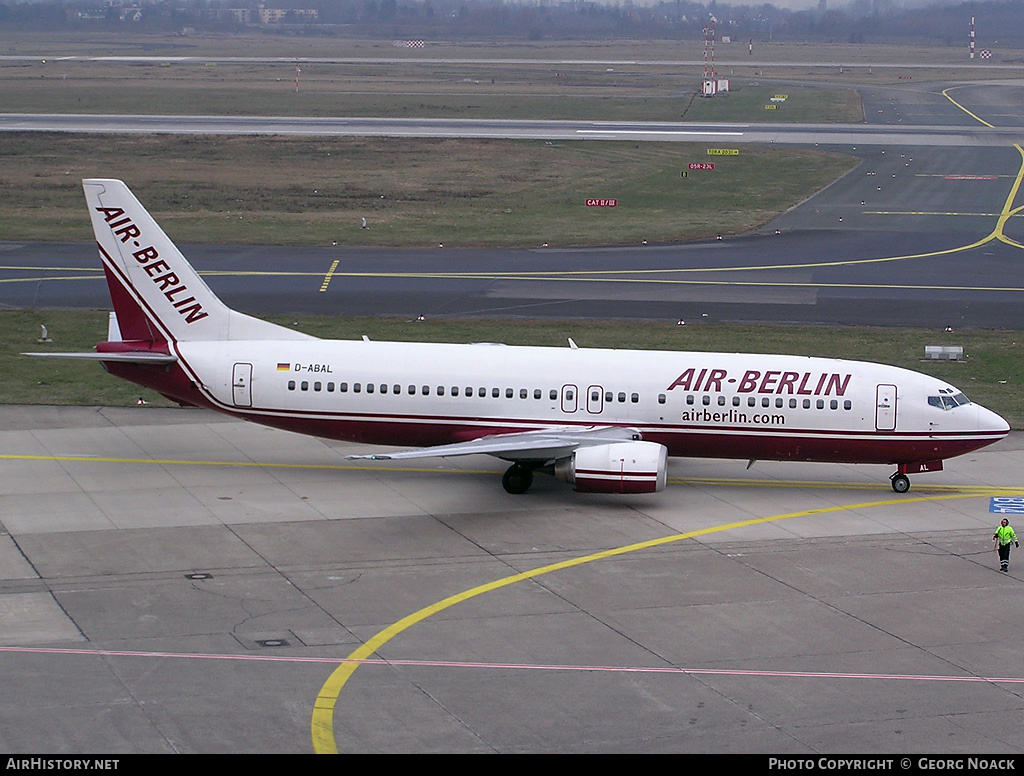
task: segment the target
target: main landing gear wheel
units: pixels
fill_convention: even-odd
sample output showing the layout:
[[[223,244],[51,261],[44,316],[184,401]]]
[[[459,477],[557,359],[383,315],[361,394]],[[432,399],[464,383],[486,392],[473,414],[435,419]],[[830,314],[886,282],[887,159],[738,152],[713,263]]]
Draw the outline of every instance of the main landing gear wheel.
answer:
[[[530,468],[517,464],[513,464],[504,474],[502,480],[502,485],[506,492],[517,495],[525,493],[531,486],[533,482],[533,472]]]
[[[905,474],[898,473],[891,476],[891,483],[893,491],[897,493],[905,493],[909,491],[911,484],[909,479]]]

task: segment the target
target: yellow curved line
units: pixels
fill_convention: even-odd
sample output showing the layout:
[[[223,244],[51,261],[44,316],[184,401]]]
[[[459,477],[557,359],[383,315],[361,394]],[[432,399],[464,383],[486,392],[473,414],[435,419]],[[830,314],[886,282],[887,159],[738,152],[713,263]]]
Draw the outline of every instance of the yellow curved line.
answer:
[[[382,273],[334,273],[333,277],[389,277],[443,279],[560,279],[577,279],[581,276],[640,275],[653,275],[678,273],[733,272],[815,268],[839,266],[851,266],[898,261],[919,258],[926,258],[954,253],[982,246],[991,239],[990,235],[973,243],[930,252],[875,258],[781,264],[749,265],[737,265],[722,267],[698,267],[655,269],[540,271],[501,273],[467,272]]]
[[[1024,179],[1024,149],[1018,144],[1014,144],[1022,158],[1022,165],[1015,179],[992,234],[994,238],[1016,247],[1023,247],[1019,243],[1006,236],[1003,231],[1006,223],[1013,215],[1022,210],[1024,206],[1012,207]]]
[[[950,87],[942,91],[942,95],[953,104],[967,114],[984,125],[991,128],[995,128],[993,125],[982,119],[955,100],[947,93],[953,89],[966,88],[965,86],[958,86],[954,87]]]
[[[980,497],[975,493],[891,499],[864,503],[811,509],[768,517],[745,520],[668,536],[595,553],[551,564],[490,582],[449,597],[409,615],[377,633],[347,657],[347,661],[365,661],[389,641],[411,627],[444,610],[480,595],[553,572],[701,536],[798,517],[824,514],[851,509],[858,509],[932,501]],[[311,722],[311,734],[314,751],[320,754],[337,754],[338,750],[333,728],[334,709],[342,689],[359,666],[361,662],[346,662],[338,667],[325,682],[315,699]]]

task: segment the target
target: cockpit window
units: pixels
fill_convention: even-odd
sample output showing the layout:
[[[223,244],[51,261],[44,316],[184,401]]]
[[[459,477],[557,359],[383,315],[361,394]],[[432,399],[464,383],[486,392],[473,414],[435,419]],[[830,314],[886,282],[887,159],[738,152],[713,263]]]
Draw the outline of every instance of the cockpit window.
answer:
[[[928,405],[936,407],[945,410],[949,410],[962,405],[971,404],[970,400],[961,392],[953,393],[952,389],[941,389],[940,394],[928,397]]]

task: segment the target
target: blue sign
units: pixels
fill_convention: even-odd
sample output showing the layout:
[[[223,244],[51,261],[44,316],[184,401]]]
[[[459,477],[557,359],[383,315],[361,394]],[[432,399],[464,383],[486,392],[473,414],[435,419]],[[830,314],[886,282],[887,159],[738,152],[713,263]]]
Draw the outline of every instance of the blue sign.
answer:
[[[1024,514],[1024,497],[990,497],[990,513],[1003,514]]]

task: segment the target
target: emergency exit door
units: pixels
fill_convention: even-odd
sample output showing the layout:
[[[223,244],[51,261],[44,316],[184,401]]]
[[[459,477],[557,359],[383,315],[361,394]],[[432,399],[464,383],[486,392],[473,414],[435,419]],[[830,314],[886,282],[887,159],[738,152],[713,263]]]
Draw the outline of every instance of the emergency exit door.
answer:
[[[251,383],[253,366],[248,363],[236,363],[233,368],[232,387],[234,405],[238,407],[252,407]]]
[[[876,430],[883,431],[891,431],[896,429],[896,415],[897,389],[895,385],[879,384],[876,389]]]

